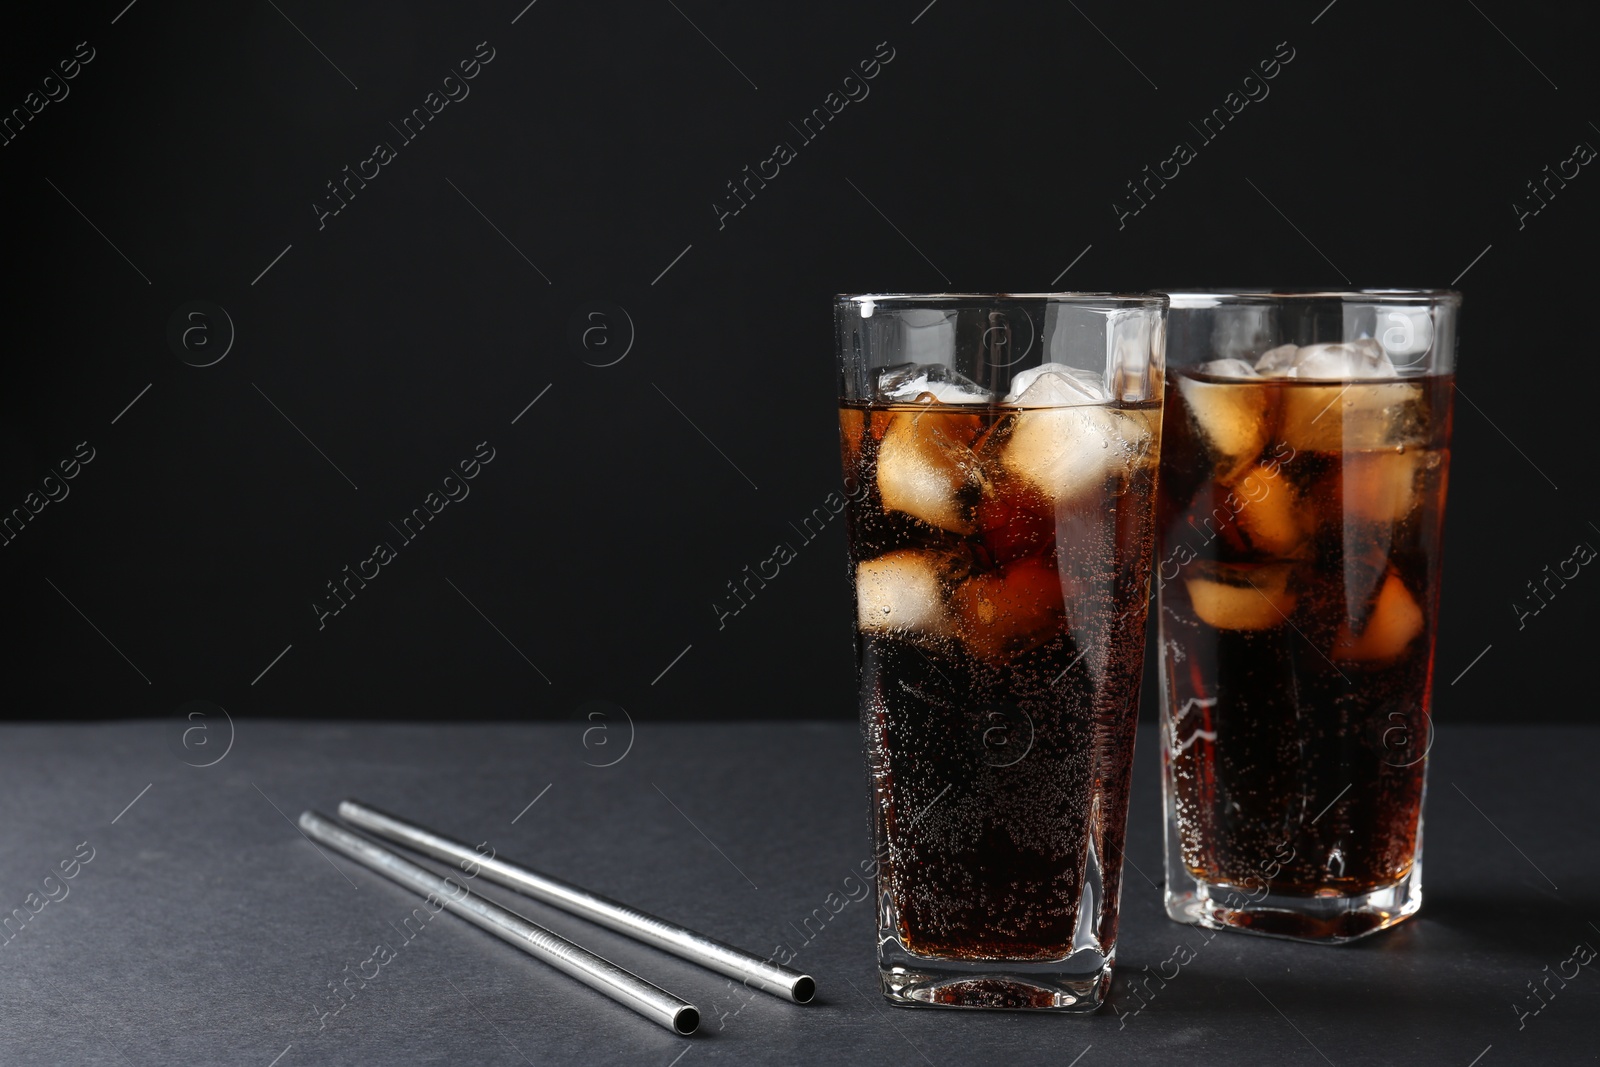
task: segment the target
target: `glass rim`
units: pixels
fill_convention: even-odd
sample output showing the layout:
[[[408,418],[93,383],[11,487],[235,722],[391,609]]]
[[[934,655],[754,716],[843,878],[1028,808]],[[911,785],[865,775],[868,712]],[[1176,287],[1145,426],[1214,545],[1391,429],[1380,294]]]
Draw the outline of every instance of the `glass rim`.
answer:
[[[866,303],[896,305],[916,303],[952,305],[994,301],[1042,300],[1055,303],[1081,305],[1111,305],[1121,308],[1165,308],[1169,302],[1166,294],[1158,291],[1121,293],[1076,291],[1053,292],[963,292],[834,294],[835,302],[842,306]]]
[[[1389,305],[1414,305],[1422,303],[1438,306],[1458,307],[1463,299],[1459,291],[1447,288],[1318,289],[1228,288],[1206,288],[1161,290],[1169,299],[1171,308],[1175,310],[1194,310],[1222,306],[1259,305],[1319,300],[1339,300],[1346,303]]]

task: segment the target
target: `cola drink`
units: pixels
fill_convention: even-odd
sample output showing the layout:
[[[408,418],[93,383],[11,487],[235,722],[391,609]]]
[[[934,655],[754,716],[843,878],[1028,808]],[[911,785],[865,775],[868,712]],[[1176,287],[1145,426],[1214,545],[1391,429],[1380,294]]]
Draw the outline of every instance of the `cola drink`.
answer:
[[[1163,753],[1169,828],[1167,904],[1172,917],[1309,940],[1344,941],[1396,923],[1420,906],[1421,815],[1431,723],[1434,639],[1454,381],[1450,373],[1401,374],[1374,339],[1357,344],[1285,345],[1252,361],[1214,360],[1169,371],[1161,471],[1159,589],[1164,690]]]
[[[1164,296],[939,295],[839,297],[835,305],[848,550],[854,595],[859,698],[872,803],[880,986],[887,1000],[901,1005],[1093,1011],[1108,993],[1115,951],[1128,792],[1142,665],[1159,455]]]
[[[941,364],[873,367],[868,396],[843,400],[840,419],[861,710],[873,804],[883,991],[894,1002],[953,1006],[1093,1010],[1109,986],[1149,590],[1160,423],[1159,379],[1145,362],[1140,384],[1060,363],[1005,368],[998,384],[986,388]],[[946,321],[912,309],[893,328],[903,347]],[[1159,355],[1159,305],[1145,305],[1144,352]],[[971,336],[993,335],[1000,312],[978,308]],[[955,313],[952,346],[962,337],[965,309]],[[1024,327],[1011,318],[1004,341],[1013,345]],[[1043,305],[1031,328],[1056,321]],[[1106,341],[1096,333],[1097,357],[1104,365]],[[984,348],[992,369],[998,344]]]

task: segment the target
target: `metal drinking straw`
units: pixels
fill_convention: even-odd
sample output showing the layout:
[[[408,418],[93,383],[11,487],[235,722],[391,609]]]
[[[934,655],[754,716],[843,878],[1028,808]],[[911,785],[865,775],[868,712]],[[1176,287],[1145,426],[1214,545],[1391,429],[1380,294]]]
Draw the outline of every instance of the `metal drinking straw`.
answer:
[[[699,1011],[689,1003],[511,911],[475,894],[459,883],[440,876],[376,844],[354,834],[316,813],[307,810],[300,815],[299,824],[308,837],[424,896],[437,899],[443,907],[678,1034],[686,1036],[695,1032],[699,1022]]]
[[[439,860],[460,864],[462,870],[479,869],[482,876],[542,902],[607,927],[715,971],[742,980],[746,985],[803,1005],[815,995],[815,983],[811,977],[567,882],[498,857],[485,857],[470,846],[354,800],[344,800],[338,808],[341,819]]]

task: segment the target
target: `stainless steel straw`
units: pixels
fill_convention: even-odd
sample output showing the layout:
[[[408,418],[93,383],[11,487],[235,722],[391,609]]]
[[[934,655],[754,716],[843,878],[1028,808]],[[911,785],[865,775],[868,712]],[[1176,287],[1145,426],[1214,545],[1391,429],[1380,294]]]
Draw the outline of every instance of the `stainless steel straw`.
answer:
[[[443,907],[680,1035],[693,1034],[699,1025],[699,1012],[693,1005],[507,909],[473,893],[456,881],[448,880],[376,844],[354,834],[316,813],[307,810],[300,815],[299,826],[310,838],[424,896],[437,898]]]
[[[339,807],[339,816],[348,822],[434,858],[462,865],[463,870],[478,868],[483,876],[542,902],[610,928],[705,967],[741,980],[747,985],[802,1005],[812,1000],[816,989],[811,977],[549,875],[543,874],[501,858],[488,858],[463,843],[353,800],[344,800]]]

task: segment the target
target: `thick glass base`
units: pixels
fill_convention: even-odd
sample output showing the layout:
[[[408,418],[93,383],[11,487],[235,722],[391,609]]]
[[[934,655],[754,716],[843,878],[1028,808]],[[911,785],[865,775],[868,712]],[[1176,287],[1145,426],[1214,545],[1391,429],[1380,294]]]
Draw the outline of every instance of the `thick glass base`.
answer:
[[[1111,985],[1112,961],[1091,950],[1080,950],[1065,960],[1042,963],[984,960],[927,959],[913,956],[894,940],[879,946],[881,991],[891,1003],[903,1006],[1005,1010],[1035,1010],[1090,1013],[1101,1006]]]
[[[1165,893],[1165,906],[1170,919],[1215,929],[1234,929],[1261,935],[1311,943],[1333,944],[1353,941],[1396,925],[1416,913],[1422,904],[1420,860],[1406,877],[1391,886],[1360,895],[1297,896],[1201,882],[1184,873],[1179,879],[1169,878]]]

